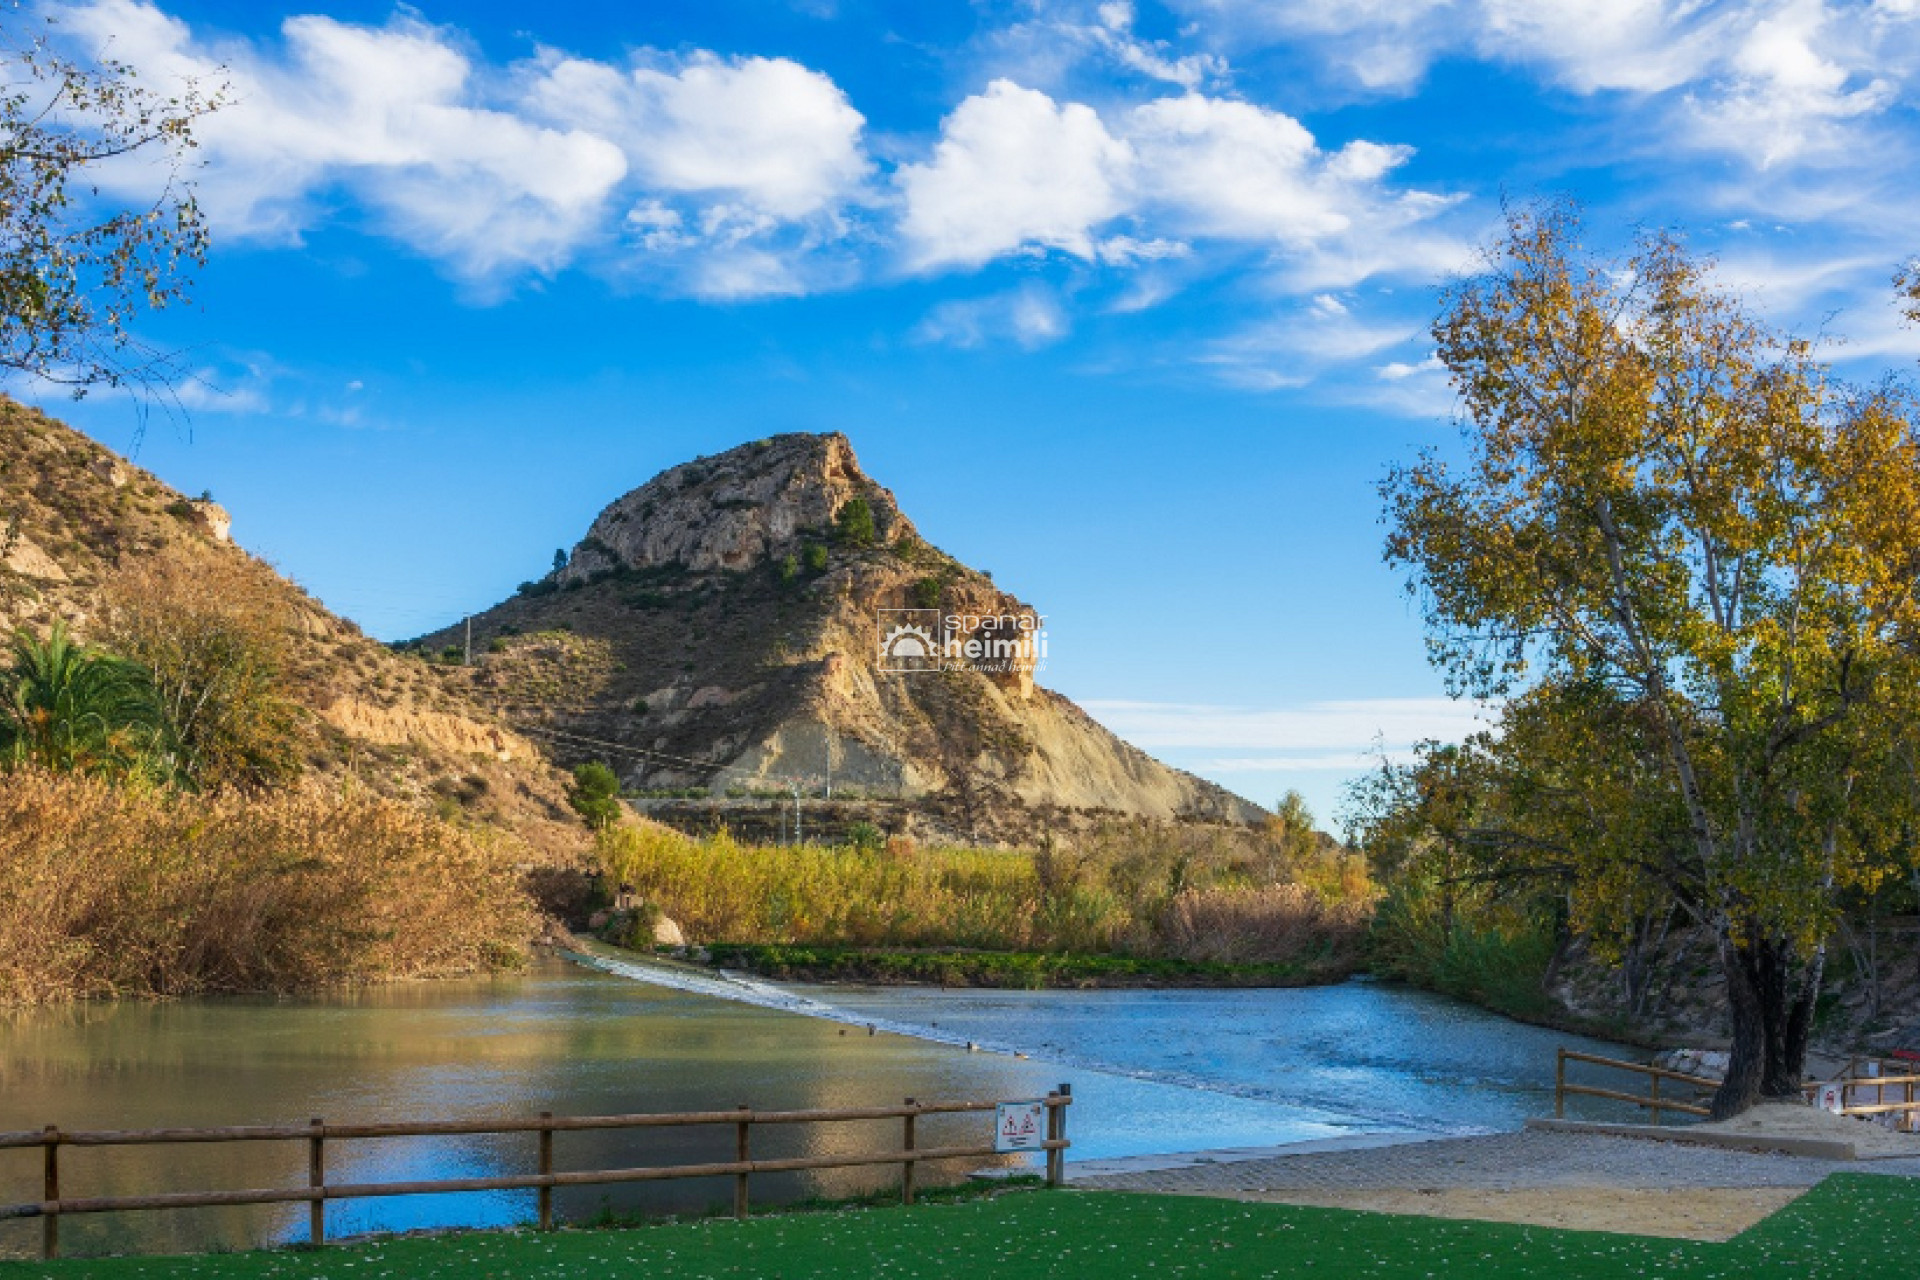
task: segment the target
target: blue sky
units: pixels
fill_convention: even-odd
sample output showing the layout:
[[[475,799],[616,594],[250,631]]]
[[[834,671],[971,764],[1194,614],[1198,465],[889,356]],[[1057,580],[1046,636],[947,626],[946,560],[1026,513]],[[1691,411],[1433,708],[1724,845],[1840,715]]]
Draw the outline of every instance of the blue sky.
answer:
[[[1835,354],[1860,372],[1911,365],[1920,341],[1899,326],[1887,279],[1920,245],[1915,87],[1920,81],[1920,1],[1170,0],[1167,4],[817,0],[602,4],[70,0],[52,7],[65,41],[136,65],[150,84],[225,81],[233,103],[203,126],[196,180],[216,241],[193,304],[149,326],[197,370],[173,417],[105,396],[74,405],[16,387],[187,491],[209,490],[235,514],[237,537],[376,635],[401,639],[495,602],[578,538],[601,506],[669,464],[783,430],[842,430],[927,535],[1048,615],[1050,683],[1148,750],[1265,802],[1297,786],[1324,818],[1367,754],[1471,726],[1426,666],[1416,612],[1381,559],[1376,483],[1389,462],[1453,440],[1452,401],[1425,335],[1438,288],[1488,239],[1504,198],[1579,196],[1596,240],[1621,243],[1636,226],[1681,227],[1772,318],[1849,339]],[[148,191],[156,174],[134,165],[102,175],[110,194]]]

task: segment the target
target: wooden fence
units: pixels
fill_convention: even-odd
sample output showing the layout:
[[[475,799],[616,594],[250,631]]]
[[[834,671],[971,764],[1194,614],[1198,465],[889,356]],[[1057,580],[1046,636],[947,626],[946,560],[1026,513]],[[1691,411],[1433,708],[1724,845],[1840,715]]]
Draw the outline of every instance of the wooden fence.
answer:
[[[748,1216],[752,1174],[891,1165],[900,1165],[902,1201],[913,1204],[917,1165],[930,1161],[985,1158],[997,1154],[996,1145],[928,1147],[917,1146],[916,1121],[920,1116],[995,1111],[997,1101],[928,1103],[907,1099],[902,1105],[867,1108],[759,1111],[743,1106],[733,1111],[558,1117],[544,1111],[537,1118],[330,1125],[317,1117],[306,1125],[112,1131],[68,1131],[57,1128],[0,1133],[0,1150],[39,1147],[43,1152],[44,1199],[0,1207],[0,1220],[35,1217],[42,1219],[42,1257],[58,1257],[60,1218],[72,1214],[306,1202],[309,1206],[308,1239],[315,1246],[325,1243],[324,1208],[326,1201],[441,1193],[536,1190],[539,1229],[553,1229],[553,1188],[732,1176],[735,1216]],[[73,1197],[61,1187],[60,1154],[63,1147],[133,1147],[240,1142],[301,1142],[307,1146],[308,1176],[305,1186],[218,1191],[179,1191],[130,1196]],[[537,1173],[386,1183],[329,1183],[326,1175],[329,1144],[350,1140],[516,1133],[537,1134]],[[553,1137],[571,1131],[644,1129],[728,1125],[734,1130],[734,1159],[710,1163],[556,1172]],[[868,1154],[754,1160],[750,1151],[754,1126],[816,1124],[890,1119],[903,1122],[900,1149]],[[1046,1138],[1036,1149],[1045,1151],[1047,1185],[1058,1186],[1062,1181],[1070,1084],[1046,1096]]]
[[[1850,1063],[1840,1078],[1824,1082],[1809,1082],[1804,1086],[1810,1102],[1818,1107],[1820,1093],[1826,1089],[1838,1087],[1840,1107],[1832,1113],[1861,1118],[1895,1117],[1895,1124],[1911,1128],[1920,1118],[1920,1100],[1916,1100],[1916,1085],[1920,1085],[1920,1075],[1853,1075],[1860,1059]],[[1872,1102],[1854,1103],[1851,1098],[1872,1089]],[[1902,1100],[1887,1102],[1888,1091],[1904,1093]]]
[[[1566,1097],[1570,1095],[1588,1096],[1629,1103],[1651,1111],[1653,1122],[1659,1125],[1664,1112],[1671,1111],[1704,1118],[1710,1114],[1707,1108],[1699,1104],[1701,1089],[1709,1093],[1718,1088],[1718,1081],[1643,1064],[1597,1056],[1559,1048],[1557,1057],[1555,1095],[1555,1116],[1564,1118]],[[1567,1065],[1570,1061],[1592,1064],[1647,1076],[1650,1082],[1649,1094],[1641,1095],[1572,1083],[1567,1080]],[[1662,1080],[1690,1086],[1696,1091],[1682,1098],[1662,1093]]]
[[[1704,1102],[1719,1087],[1720,1081],[1657,1067],[1581,1053],[1561,1048],[1556,1061],[1555,1116],[1563,1117],[1567,1095],[1591,1096],[1627,1103],[1651,1110],[1654,1123],[1660,1123],[1663,1112],[1671,1111],[1704,1118],[1711,1114]],[[1852,1073],[1860,1060],[1850,1063],[1839,1080],[1808,1082],[1803,1086],[1810,1102],[1815,1102],[1822,1088],[1839,1087],[1841,1106],[1832,1113],[1857,1118],[1904,1116],[1909,1126],[1920,1120],[1920,1099],[1916,1099],[1916,1086],[1920,1086],[1920,1075],[1880,1076],[1856,1076]],[[1567,1065],[1569,1061],[1587,1063],[1645,1076],[1650,1080],[1649,1094],[1642,1095],[1567,1082]],[[1692,1087],[1692,1095],[1684,1098],[1662,1093],[1662,1080]],[[1848,1099],[1857,1092],[1873,1089],[1874,1102],[1853,1104]],[[1886,1102],[1888,1089],[1903,1089],[1904,1100]]]

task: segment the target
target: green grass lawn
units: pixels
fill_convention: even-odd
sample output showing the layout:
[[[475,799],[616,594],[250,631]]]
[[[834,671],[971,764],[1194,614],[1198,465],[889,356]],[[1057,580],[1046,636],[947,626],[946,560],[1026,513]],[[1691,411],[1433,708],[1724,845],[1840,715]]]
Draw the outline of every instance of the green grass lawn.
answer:
[[[1840,1174],[1738,1239],[1718,1245],[1526,1227],[1121,1193],[1021,1192],[985,1201],[771,1216],[744,1223],[716,1220],[617,1230],[475,1233],[327,1248],[194,1257],[0,1264],[0,1277],[162,1277],[357,1280],[442,1277],[452,1280],[598,1280],[615,1277],[680,1280],[732,1277],[837,1280],[855,1277],[973,1280],[1091,1277],[1209,1280],[1244,1277],[1510,1278],[1658,1277],[1662,1280],[1870,1280],[1914,1276],[1920,1251],[1920,1180]]]

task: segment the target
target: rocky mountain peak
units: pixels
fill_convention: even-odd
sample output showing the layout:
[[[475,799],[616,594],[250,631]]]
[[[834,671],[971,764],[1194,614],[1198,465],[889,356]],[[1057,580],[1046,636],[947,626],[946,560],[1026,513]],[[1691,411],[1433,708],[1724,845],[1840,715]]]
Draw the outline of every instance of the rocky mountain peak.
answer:
[[[564,586],[613,569],[641,570],[675,566],[695,571],[740,570],[799,551],[807,542],[826,540],[849,503],[864,499],[871,513],[877,544],[886,545],[914,535],[891,493],[862,472],[846,435],[791,433],[760,440],[671,468],[602,510],[558,576]]]

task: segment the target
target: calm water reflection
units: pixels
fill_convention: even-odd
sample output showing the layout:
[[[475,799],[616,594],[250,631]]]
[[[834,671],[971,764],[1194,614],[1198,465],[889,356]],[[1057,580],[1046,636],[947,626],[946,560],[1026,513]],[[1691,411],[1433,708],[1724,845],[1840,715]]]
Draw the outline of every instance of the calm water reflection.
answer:
[[[830,990],[819,995],[869,1016],[966,1028],[968,1037],[1030,1051],[1031,1060],[940,1045],[660,988],[548,961],[519,977],[398,986],[295,1002],[252,998],[94,1005],[13,1015],[0,1022],[0,1128],[117,1128],[472,1117],[714,1109],[857,1106],[904,1098],[1036,1097],[1061,1080],[1073,1083],[1076,1158],[1290,1141],[1381,1128],[1499,1127],[1540,1106],[1557,1037],[1396,989],[1364,985],[1296,992],[1047,993]],[[168,1148],[162,1155],[70,1147],[62,1156],[68,1194],[128,1194],[162,1188],[293,1185],[305,1180],[304,1150],[294,1143]],[[61,1229],[69,1252],[182,1250],[303,1238],[305,1206],[72,1217]],[[376,1181],[531,1171],[533,1135],[369,1142],[330,1146],[329,1178]],[[528,1220],[532,1193],[396,1198],[329,1205],[330,1233]],[[559,1135],[561,1169],[730,1158],[730,1131]],[[728,1184],[719,1181],[563,1191],[555,1199],[562,1217],[586,1218],[601,1208],[694,1211],[727,1200]],[[779,1156],[894,1146],[898,1134],[888,1125],[755,1131],[756,1155]],[[892,1171],[854,1170],[755,1180],[757,1200],[847,1193],[893,1182]],[[38,1198],[39,1152],[0,1152],[0,1203]],[[978,1117],[922,1121],[923,1144],[983,1140]],[[0,1223],[0,1255],[24,1255],[37,1246],[37,1223]]]

